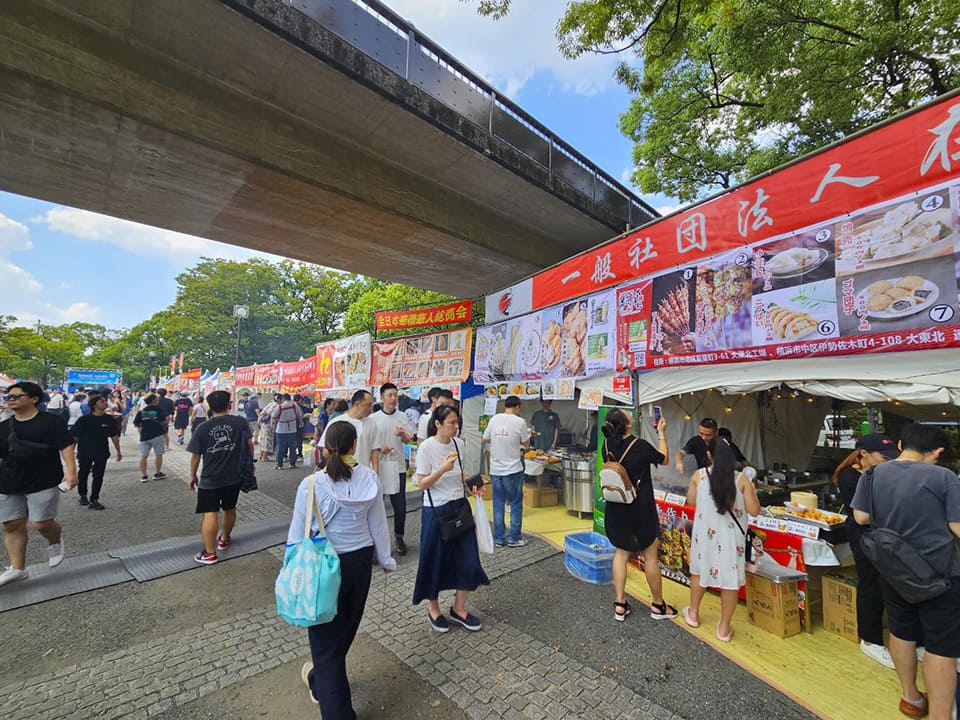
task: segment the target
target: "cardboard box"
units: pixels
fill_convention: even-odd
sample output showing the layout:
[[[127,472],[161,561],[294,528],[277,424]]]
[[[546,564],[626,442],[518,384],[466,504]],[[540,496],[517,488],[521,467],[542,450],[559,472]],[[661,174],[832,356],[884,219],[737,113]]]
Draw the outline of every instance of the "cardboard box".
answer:
[[[803,601],[803,629],[808,633],[813,633],[815,625],[822,621],[823,615],[822,580],[825,575],[837,572],[837,566],[821,567],[808,565],[805,570],[808,576],[805,586]]]
[[[801,633],[801,623],[797,580],[791,580],[779,583],[749,572],[746,575],[746,600],[748,611],[748,619],[751,624],[779,637],[787,637]]]
[[[823,625],[825,629],[853,642],[859,642],[856,607],[857,597],[857,578],[847,573],[836,572],[823,576]]]
[[[554,506],[558,504],[558,492],[556,488],[544,487],[534,484],[524,484],[523,491],[523,502],[524,506],[532,508]]]

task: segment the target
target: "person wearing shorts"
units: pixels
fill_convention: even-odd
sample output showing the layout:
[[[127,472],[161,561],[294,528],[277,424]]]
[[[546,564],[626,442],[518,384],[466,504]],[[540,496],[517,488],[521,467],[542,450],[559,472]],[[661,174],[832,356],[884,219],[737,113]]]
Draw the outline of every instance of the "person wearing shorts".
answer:
[[[216,563],[219,559],[217,552],[228,549],[236,520],[236,507],[242,483],[240,472],[244,464],[252,467],[254,452],[253,441],[248,422],[242,417],[229,414],[231,399],[227,391],[214,391],[207,396],[207,403],[213,416],[201,424],[191,436],[187,449],[191,454],[190,488],[197,492],[196,514],[202,514],[201,531],[203,546],[194,556],[196,562],[207,565]],[[219,520],[219,511],[223,511],[222,527]],[[202,461],[202,472],[198,476]]]
[[[956,662],[960,652],[960,495],[960,478],[952,471],[936,464],[949,445],[947,434],[937,426],[912,423],[901,430],[899,457],[871,468],[861,476],[851,505],[856,523],[894,531],[926,560],[939,576],[948,580],[949,587],[942,595],[917,603],[907,602],[895,588],[896,579],[885,575],[882,567],[878,567],[890,630],[889,649],[902,689],[899,709],[902,714],[917,718],[928,716],[933,720],[945,720],[950,717],[956,692]],[[921,642],[925,647],[923,670],[927,694],[921,693],[917,686],[917,645]]]
[[[7,390],[6,401],[14,415],[0,423],[0,521],[3,525],[4,542],[10,564],[0,574],[0,585],[27,579],[26,550],[28,538],[28,522],[48,541],[48,563],[50,567],[57,567],[64,559],[64,546],[61,526],[56,520],[60,491],[58,487],[63,481],[65,489],[76,487],[78,480],[74,443],[63,417],[39,411],[38,406],[43,397],[43,389],[32,381],[12,384]]]
[[[145,405],[136,415],[134,419],[134,426],[139,430],[139,447],[141,482],[146,483],[149,479],[147,473],[147,460],[152,450],[154,455],[155,471],[153,477],[156,481],[166,476],[162,471],[163,457],[166,447],[167,416],[158,403],[158,395],[151,393],[145,397]]]

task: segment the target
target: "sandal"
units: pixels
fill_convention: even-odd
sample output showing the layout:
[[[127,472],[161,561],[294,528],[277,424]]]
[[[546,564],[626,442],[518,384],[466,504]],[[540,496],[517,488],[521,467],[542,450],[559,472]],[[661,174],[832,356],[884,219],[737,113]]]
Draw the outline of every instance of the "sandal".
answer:
[[[732,625],[729,632],[726,636],[721,635],[719,629],[720,624],[718,621],[716,632],[716,636],[719,641],[726,643],[730,642],[733,636],[734,632]]]
[[[668,605],[665,601],[660,604],[652,603],[650,615],[654,620],[671,619],[675,619],[679,613],[675,607]]]
[[[627,602],[614,602],[615,609],[615,613],[614,617],[616,621],[623,622],[627,615],[631,614],[632,610],[631,605]],[[618,612],[619,609],[623,609],[623,612]]]
[[[689,606],[687,606],[682,609],[682,616],[685,622],[689,627],[694,628],[698,628],[700,624],[699,621],[692,620],[690,616],[690,611],[693,609]]]

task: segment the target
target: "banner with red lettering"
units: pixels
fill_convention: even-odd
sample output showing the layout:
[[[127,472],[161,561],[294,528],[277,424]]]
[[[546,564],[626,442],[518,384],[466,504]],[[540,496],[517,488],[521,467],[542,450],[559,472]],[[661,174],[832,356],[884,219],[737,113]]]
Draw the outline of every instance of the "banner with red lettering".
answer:
[[[617,367],[643,368],[793,357],[960,346],[960,305],[957,300],[960,271],[960,97],[954,96],[919,110],[577,256],[532,277],[531,308],[535,315],[553,307],[567,307],[601,288],[617,286]],[[477,356],[478,382],[482,376],[481,350],[493,354],[484,343],[487,328],[478,331]],[[506,356],[511,347],[509,338],[490,346]],[[642,286],[642,298],[633,293]]]
[[[309,392],[314,390],[317,377],[317,357],[315,355],[298,361],[281,363],[279,380],[281,391],[286,392]]]
[[[370,384],[375,387],[390,382],[402,387],[462,382],[468,377],[473,328],[467,328],[393,340],[373,342]]]
[[[435,307],[392,311],[379,311],[375,313],[376,329],[380,331],[385,330],[410,329],[433,326],[468,323],[472,318],[472,300],[462,300],[456,302]]]

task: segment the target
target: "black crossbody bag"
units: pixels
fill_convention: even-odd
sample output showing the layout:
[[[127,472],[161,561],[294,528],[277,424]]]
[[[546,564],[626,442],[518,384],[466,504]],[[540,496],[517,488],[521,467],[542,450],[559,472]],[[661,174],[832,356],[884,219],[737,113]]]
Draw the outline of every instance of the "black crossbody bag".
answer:
[[[462,505],[460,510],[455,516],[444,519],[436,511],[429,488],[427,494],[439,528],[442,540],[447,541],[452,540],[476,528],[473,513],[469,501]],[[456,440],[453,440],[461,473],[461,482],[464,488],[466,498],[469,494],[464,478],[464,472],[461,458]]]

